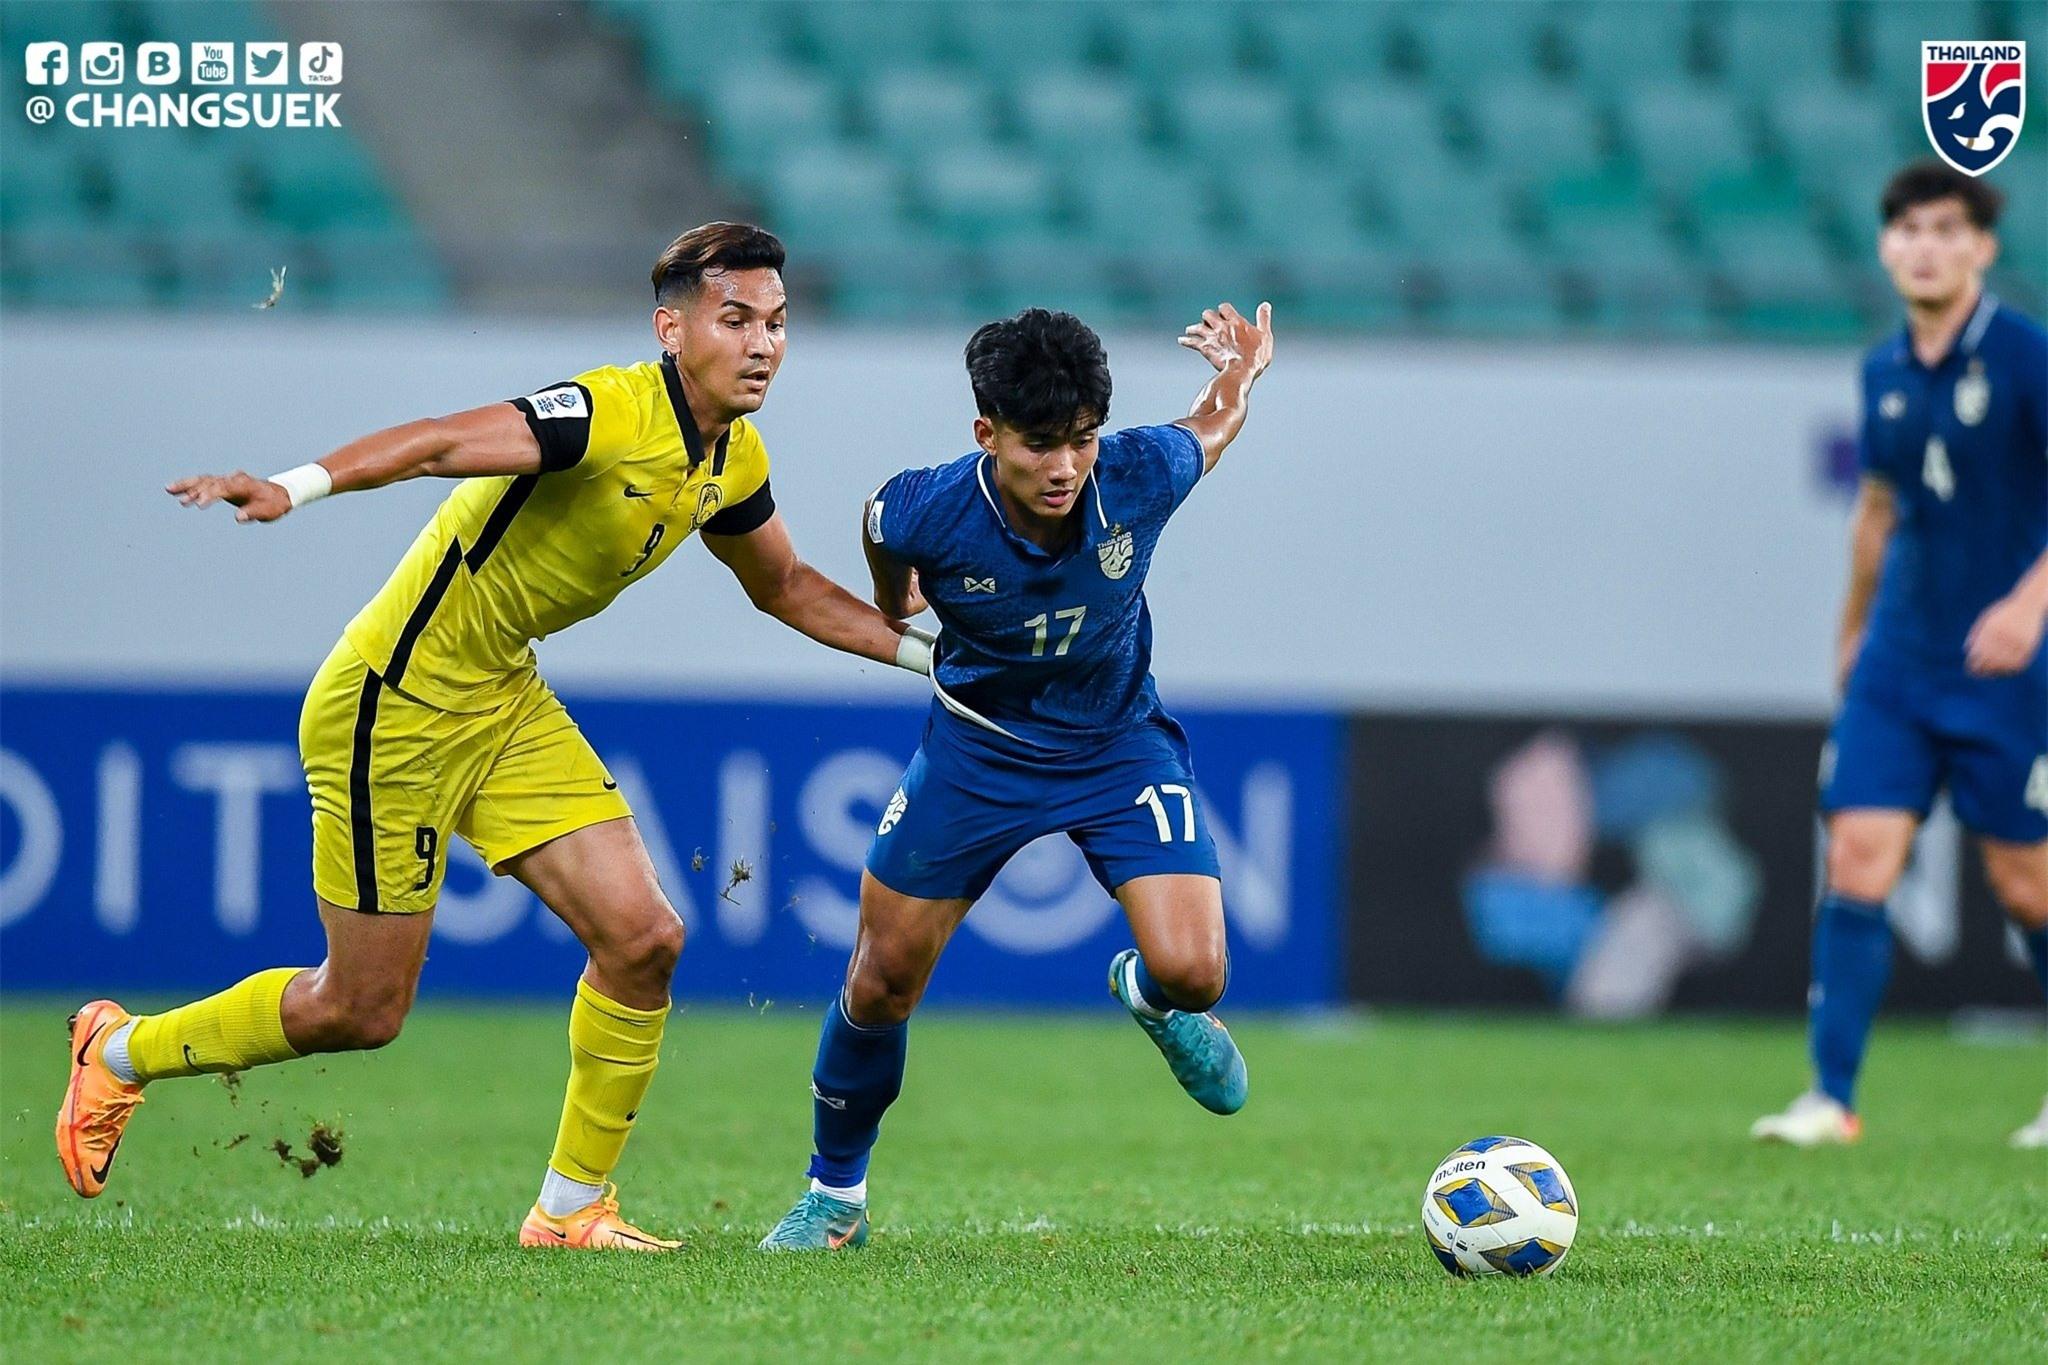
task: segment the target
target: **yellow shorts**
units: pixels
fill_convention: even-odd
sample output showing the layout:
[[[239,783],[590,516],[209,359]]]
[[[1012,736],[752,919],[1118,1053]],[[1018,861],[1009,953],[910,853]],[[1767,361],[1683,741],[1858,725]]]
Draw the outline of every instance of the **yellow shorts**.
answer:
[[[558,699],[536,673],[528,672],[510,701],[488,712],[452,714],[385,687],[345,639],[332,651],[312,681],[301,716],[300,747],[313,807],[315,891],[332,904],[368,912],[417,913],[434,907],[445,872],[444,848],[451,832],[466,839],[495,871],[504,861],[569,832],[632,813],[600,760]]]

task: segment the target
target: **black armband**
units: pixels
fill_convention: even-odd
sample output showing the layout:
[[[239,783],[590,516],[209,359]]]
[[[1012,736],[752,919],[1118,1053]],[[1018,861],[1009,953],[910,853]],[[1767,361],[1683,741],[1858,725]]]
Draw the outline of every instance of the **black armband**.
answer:
[[[589,446],[592,418],[592,397],[587,387],[574,381],[566,381],[526,396],[510,400],[522,413],[540,448],[542,472],[554,472],[574,467],[584,456]]]
[[[770,519],[776,511],[768,481],[764,479],[763,483],[755,492],[736,504],[721,509],[700,527],[700,533],[727,536],[744,535],[756,530]]]

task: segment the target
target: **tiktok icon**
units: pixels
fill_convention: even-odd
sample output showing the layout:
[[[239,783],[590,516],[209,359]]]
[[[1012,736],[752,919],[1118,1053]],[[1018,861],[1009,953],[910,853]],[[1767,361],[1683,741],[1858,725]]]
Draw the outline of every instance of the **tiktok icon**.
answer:
[[[330,42],[301,43],[299,51],[299,80],[302,85],[315,86],[337,85],[342,81],[343,53],[340,43]]]

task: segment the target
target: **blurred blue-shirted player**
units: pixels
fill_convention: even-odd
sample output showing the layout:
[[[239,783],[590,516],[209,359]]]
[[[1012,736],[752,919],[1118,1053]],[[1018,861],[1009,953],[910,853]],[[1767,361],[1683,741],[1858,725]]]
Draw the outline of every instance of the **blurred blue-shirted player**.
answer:
[[[1934,161],[1901,170],[1884,192],[1879,256],[1906,305],[1906,326],[1868,352],[1862,371],[1862,484],[1854,520],[1852,568],[1839,645],[1845,692],[1823,763],[1821,803],[1828,822],[1826,886],[1814,929],[1810,1021],[1815,1087],[1783,1112],[1758,1120],[1752,1135],[1806,1146],[1854,1141],[1861,1132],[1853,1088],[1889,971],[1892,944],[1884,907],[1904,868],[1917,827],[1944,786],[1958,820],[1979,837],[1988,883],[2023,937],[2035,971],[2048,989],[2048,652],[2041,647],[2048,610],[2048,339],[2041,328],[1983,291],[1983,274],[1995,255],[1999,191]],[[2038,1118],[2012,1135],[2015,1146],[2048,1147],[2048,1104]]]
[[[863,536],[879,608],[902,619],[933,607],[940,623],[932,664],[935,699],[922,743],[883,815],[862,876],[859,932],[842,994],[826,1014],[813,1075],[815,1149],[809,1190],[761,1244],[771,1250],[837,1249],[865,1242],[867,1158],[904,1075],[908,1023],[948,937],[1012,855],[1038,837],[1065,832],[1125,911],[1137,946],[1110,963],[1110,988],[1164,1054],[1177,1081],[1205,1108],[1227,1115],[1244,1105],[1249,1081],[1241,1054],[1211,1010],[1225,990],[1227,962],[1219,868],[1182,730],[1161,706],[1150,673],[1151,624],[1142,588],[1166,522],[1243,427],[1250,390],[1272,357],[1269,305],[1250,321],[1226,303],[1186,330],[1180,342],[1206,357],[1217,371],[1179,422],[1098,435],[1108,415],[1112,383],[1100,339],[1073,315],[1034,309],[979,329],[966,348],[978,450],[946,465],[897,473],[866,504]]]

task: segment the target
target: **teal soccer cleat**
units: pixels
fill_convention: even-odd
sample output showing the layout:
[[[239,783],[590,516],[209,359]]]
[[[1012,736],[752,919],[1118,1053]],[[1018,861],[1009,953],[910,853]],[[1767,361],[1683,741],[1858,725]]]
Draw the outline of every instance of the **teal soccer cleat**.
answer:
[[[1172,1074],[1186,1092],[1203,1107],[1222,1116],[1240,1111],[1248,1099],[1248,1074],[1245,1060],[1224,1025],[1212,1014],[1172,1010],[1162,1017],[1153,1017],[1137,1004],[1128,969],[1137,957],[1136,949],[1126,949],[1111,960],[1108,987],[1165,1056]]]
[[[824,1251],[861,1247],[867,1242],[869,1222],[865,1206],[842,1201],[814,1190],[808,1190],[758,1246],[762,1251]]]

